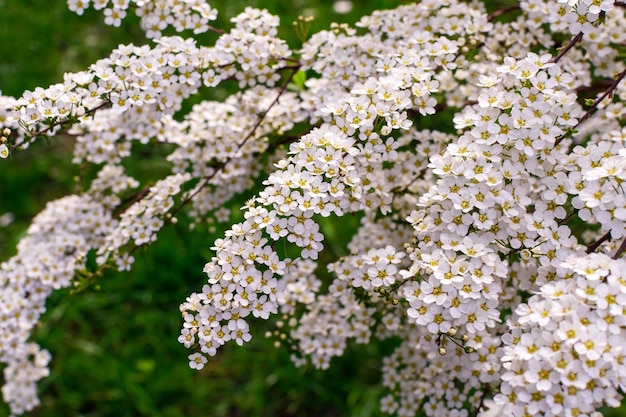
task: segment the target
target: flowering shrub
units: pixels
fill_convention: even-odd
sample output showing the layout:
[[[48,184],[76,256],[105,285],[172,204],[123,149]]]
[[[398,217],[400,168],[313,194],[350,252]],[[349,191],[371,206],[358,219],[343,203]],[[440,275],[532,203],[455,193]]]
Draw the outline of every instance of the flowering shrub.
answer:
[[[83,72],[66,74],[62,83],[25,92],[21,98],[0,97],[1,158],[20,151],[37,152],[36,140],[64,133],[76,137],[73,163],[98,165],[99,173],[84,192],[53,201],[35,218],[13,257],[0,268],[0,360],[5,363],[3,397],[17,415],[37,406],[36,382],[47,375],[51,355],[29,339],[52,291],[71,286],[81,277],[97,278],[105,269],[130,270],[136,249],[156,240],[160,229],[181,219],[193,225],[229,219],[223,205],[239,193],[260,184],[261,190],[242,207],[244,221],[233,225],[212,247],[213,256],[204,267],[207,279],[179,305],[183,324],[178,340],[190,350],[189,367],[200,370],[226,342],[247,343],[254,319],[281,315],[282,338],[293,351],[293,362],[327,369],[335,356],[342,355],[349,340],[366,344],[393,337],[398,348],[384,361],[382,383],[390,392],[381,399],[381,410],[394,415],[463,416],[592,416],[602,405],[619,406],[626,376],[626,165],[625,3],[606,0],[528,0],[490,13],[481,2],[426,0],[363,16],[355,29],[341,24],[310,36],[297,51],[276,36],[280,20],[265,10],[247,9],[233,19],[229,31],[209,26],[218,12],[201,0],[68,0],[69,8],[79,14],[89,7],[103,10],[106,24],[118,25],[130,9],[137,13],[152,46],[122,45]],[[122,161],[137,156],[139,148],[170,143],[170,175],[144,185],[124,172]],[[359,214],[361,221],[344,257],[327,261],[320,225],[328,218]],[[235,83],[239,91],[222,102],[203,101],[181,116],[184,99],[223,83]],[[186,34],[213,31],[219,36],[214,46],[200,45],[191,37],[162,36],[168,26]],[[295,23],[300,34],[308,30],[307,18]],[[333,274],[330,282],[320,278],[320,270]]]

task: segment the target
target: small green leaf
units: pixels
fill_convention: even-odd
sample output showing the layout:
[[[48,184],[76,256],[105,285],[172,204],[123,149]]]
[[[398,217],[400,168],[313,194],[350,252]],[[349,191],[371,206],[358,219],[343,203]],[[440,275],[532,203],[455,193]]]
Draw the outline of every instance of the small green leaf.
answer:
[[[295,85],[299,87],[300,90],[304,89],[304,84],[306,80],[306,73],[307,72],[300,70],[293,76],[292,81]]]

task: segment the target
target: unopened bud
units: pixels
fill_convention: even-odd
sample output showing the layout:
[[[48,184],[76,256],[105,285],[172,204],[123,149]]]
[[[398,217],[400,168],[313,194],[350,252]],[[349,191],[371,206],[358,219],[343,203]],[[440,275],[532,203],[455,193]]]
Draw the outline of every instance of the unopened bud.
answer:
[[[456,328],[452,327],[447,333],[449,336],[454,337],[457,333],[457,332]]]
[[[445,356],[447,352],[447,348],[445,347],[440,347],[439,350],[439,354],[443,356],[444,354]]]

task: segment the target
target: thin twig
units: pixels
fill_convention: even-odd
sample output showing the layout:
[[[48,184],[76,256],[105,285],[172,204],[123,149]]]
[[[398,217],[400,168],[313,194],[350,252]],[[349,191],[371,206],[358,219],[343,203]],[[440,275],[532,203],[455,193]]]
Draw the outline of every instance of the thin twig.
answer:
[[[311,132],[314,128],[319,127],[319,124],[312,126],[305,131],[299,134],[290,136],[286,136],[282,138],[276,142],[272,144],[271,143],[269,148],[270,152],[274,149],[276,149],[284,145],[288,145],[299,140],[301,137]]]
[[[591,106],[574,127],[574,129],[578,128],[582,123],[588,119],[598,106],[607,96],[611,95],[618,85],[626,76],[626,69],[618,75],[618,76],[609,86],[602,95],[595,100]],[[560,142],[565,138],[563,136],[556,140],[554,146],[558,146]]]
[[[558,222],[559,225],[567,224],[576,214],[576,213],[574,210],[573,212],[566,216],[567,217]]]
[[[611,95],[618,85],[626,76],[626,70],[622,71],[614,81],[605,91],[600,97],[596,99],[586,113],[582,117],[578,122],[575,128],[577,127],[590,117],[593,112],[597,107],[607,96]]]
[[[483,406],[486,398],[490,391],[490,387],[488,383],[483,386],[483,391],[479,404],[476,409],[474,413],[473,417],[478,417],[479,413]]]
[[[507,13],[512,11],[521,10],[521,9],[520,5],[511,5],[513,6],[506,7],[502,9],[495,11],[491,13],[487,16],[487,20],[490,22],[496,18]]]
[[[135,203],[141,200],[148,195],[153,184],[150,184],[122,201],[115,207],[114,211],[116,211],[113,217],[116,218],[120,218],[123,213],[131,206]]]
[[[626,237],[622,242],[622,243],[612,258],[612,259],[617,260],[626,249]]]
[[[611,232],[609,231],[599,239],[593,243],[587,246],[587,248],[586,253],[589,254],[593,252],[598,249],[601,245],[603,243],[611,238]]]
[[[300,67],[293,68],[292,72],[282,86],[276,97],[264,112],[259,115],[255,124],[240,144],[238,144],[236,151],[242,148],[254,134],[271,109],[275,106],[279,99],[286,90],[288,85]],[[171,212],[171,217],[175,217],[178,212],[202,191],[203,188],[206,187],[215,176],[219,172],[234,158],[229,157],[218,165],[210,175],[206,177],[202,183],[190,194],[184,199],[178,207]]]
[[[581,86],[576,88],[575,91],[578,93],[597,92],[605,89],[609,87],[612,83],[612,81],[608,80],[603,80],[601,81],[588,86]]]
[[[551,60],[549,61],[552,63],[557,63],[575,44],[580,42],[581,41],[583,36],[583,32],[580,32],[573,38],[570,41],[566,46],[562,48],[558,55]]]
[[[30,134],[30,138],[35,138],[42,135],[46,133],[52,129],[57,126],[62,126],[69,123],[69,119],[65,119],[55,123],[40,131]],[[103,108],[109,107],[112,103],[108,100],[95,107],[86,111],[82,117],[90,115]],[[15,145],[16,147],[21,145]]]
[[[222,35],[227,33],[226,32],[226,31],[209,25],[208,27],[208,31]]]

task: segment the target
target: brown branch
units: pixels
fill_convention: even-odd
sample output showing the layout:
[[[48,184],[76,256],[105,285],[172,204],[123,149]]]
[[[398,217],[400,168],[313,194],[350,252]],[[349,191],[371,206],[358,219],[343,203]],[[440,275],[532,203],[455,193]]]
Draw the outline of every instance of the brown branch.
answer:
[[[580,42],[581,41],[583,36],[583,32],[580,32],[573,38],[570,41],[566,46],[562,48],[558,55],[551,60],[550,59],[550,63],[557,63],[575,44]]]
[[[242,141],[242,142],[238,144],[236,151],[242,148],[254,134],[261,124],[269,112],[277,103],[279,99],[286,90],[288,85],[300,67],[294,68],[282,86],[276,97],[264,112],[259,115],[255,124],[250,131]],[[171,212],[171,218],[175,217],[182,208],[190,202],[201,192],[204,187],[206,187],[215,176],[220,171],[234,158],[229,157],[216,167],[212,174],[206,177],[202,183],[190,194],[182,201],[180,205]]]
[[[586,253],[589,254],[593,252],[598,249],[601,245],[603,243],[611,238],[611,232],[609,231],[599,239],[593,243],[589,245],[587,245]]]
[[[294,64],[282,67],[277,69],[277,71],[291,70],[295,70],[296,72],[300,69],[301,65],[302,64],[298,61],[292,61],[290,62],[294,62]]]
[[[154,184],[150,184],[132,195],[126,198],[117,205],[114,209],[114,218],[120,218],[123,213],[131,206],[138,201],[139,201],[149,194],[151,188]]]
[[[208,27],[208,31],[222,35],[226,33],[226,31],[209,25]]]
[[[618,84],[626,77],[626,69],[623,70],[605,91],[601,96],[596,99],[586,113],[584,114],[575,127],[576,128],[590,117],[597,107],[607,96],[612,95],[613,91],[617,88]]]
[[[69,119],[65,119],[55,123],[48,127],[40,131],[30,134],[30,138],[34,138],[42,135],[46,133],[52,129],[57,126],[61,126],[65,125],[69,123]],[[105,101],[97,106],[85,112],[85,115],[90,115],[103,108],[109,107],[112,103],[109,101]]]
[[[274,143],[271,143],[269,148],[270,152],[284,145],[288,145],[299,140],[303,136],[311,132],[314,128],[319,127],[319,124],[315,124],[317,125],[312,126],[302,133],[284,137]]]
[[[514,5],[501,9],[493,12],[489,14],[488,13],[487,20],[490,22],[496,18],[507,13],[512,11],[521,10],[521,9],[520,5]]]
[[[609,86],[602,95],[593,102],[591,106],[574,127],[574,129],[578,128],[581,124],[589,118],[596,109],[601,102],[608,96],[612,95],[613,91],[616,89],[619,84],[626,76],[626,69],[620,73],[617,77]],[[560,142],[564,139],[564,135],[562,137],[556,140],[554,147],[558,146]]]
[[[473,417],[478,417],[479,413],[483,406],[486,398],[490,391],[490,387],[489,384],[484,384],[483,387],[483,392],[481,396],[479,404],[476,409],[473,415]]]
[[[288,56],[287,57],[283,57],[277,58],[278,61],[289,62],[294,63],[294,64],[299,66],[300,67],[302,65],[300,61],[296,58],[295,58]]]
[[[617,260],[621,255],[623,253],[626,251],[626,237],[622,242],[620,246],[612,258],[612,259]]]
[[[612,81],[608,80],[603,80],[601,81],[596,83],[588,86],[581,86],[576,88],[575,91],[578,93],[597,92],[605,89],[609,87],[612,83]]]
[[[563,219],[558,222],[559,225],[563,225],[568,223],[576,214],[576,212],[574,211],[568,215]]]

